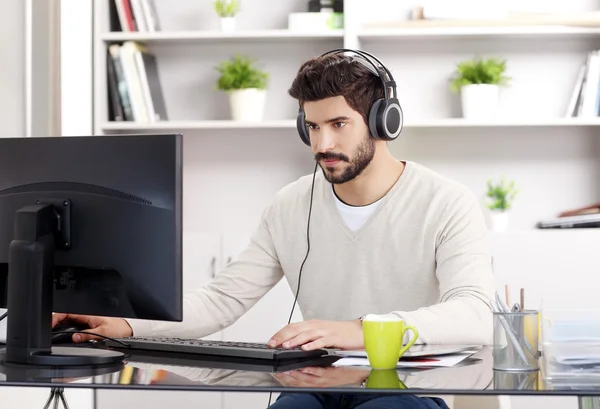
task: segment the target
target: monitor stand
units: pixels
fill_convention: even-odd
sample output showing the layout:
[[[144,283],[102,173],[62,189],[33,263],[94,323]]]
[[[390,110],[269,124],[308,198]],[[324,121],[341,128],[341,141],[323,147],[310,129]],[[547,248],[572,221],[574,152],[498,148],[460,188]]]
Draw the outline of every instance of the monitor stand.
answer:
[[[67,250],[71,247],[70,232],[70,203],[67,199],[39,202],[19,209],[15,215],[14,238],[10,245],[7,301],[8,315],[6,347],[0,354],[0,363],[58,367],[90,365],[103,365],[121,362],[126,358],[123,353],[105,349],[77,347],[52,347],[52,314],[54,286],[54,253],[56,249]]]

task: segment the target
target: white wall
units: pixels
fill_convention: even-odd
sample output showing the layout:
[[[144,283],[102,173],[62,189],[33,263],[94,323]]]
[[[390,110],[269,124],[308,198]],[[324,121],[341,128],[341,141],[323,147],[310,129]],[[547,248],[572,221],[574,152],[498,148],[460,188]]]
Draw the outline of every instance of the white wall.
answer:
[[[59,41],[60,11],[59,0],[25,0],[20,2],[24,5],[26,12],[25,18],[28,23],[24,28],[26,35],[25,45],[26,105],[26,127],[25,136],[55,136],[59,134],[60,98],[59,100],[60,84],[59,72],[60,46]]]
[[[552,217],[559,211],[594,203],[599,199],[598,137],[596,128],[545,128],[541,127],[489,128],[406,129],[403,140],[394,143],[393,151],[399,157],[415,160],[467,185],[483,199],[486,178],[499,179],[502,175],[515,180],[520,191],[511,214],[511,229],[531,229],[540,218]],[[363,47],[388,62],[399,85],[399,93],[407,121],[425,118],[460,117],[460,100],[448,88],[448,80],[457,62],[475,55],[506,57],[509,73],[513,78],[511,87],[503,90],[501,104],[505,117],[545,118],[561,116],[565,109],[578,70],[588,50],[594,49],[593,41],[533,41],[445,40],[432,43],[422,41],[401,43],[365,42]]]
[[[0,137],[49,136],[55,125],[55,106],[50,105],[55,95],[55,84],[51,83],[54,73],[52,63],[57,56],[56,50],[52,49],[53,43],[52,33],[54,21],[51,17],[54,0],[3,0],[0,4],[0,56],[3,63],[0,72]],[[0,387],[0,401],[3,407],[16,407],[26,409],[37,409],[44,406],[50,392],[49,388]],[[89,409],[93,408],[92,391],[87,389],[70,389],[65,392],[67,402],[71,408]],[[6,319],[0,322],[0,339],[5,339]],[[0,315],[4,313],[5,309],[0,309]],[[0,382],[4,379],[4,375],[0,375]],[[33,47],[28,49],[27,43]]]
[[[92,114],[93,106],[92,83],[92,66],[93,62],[92,55],[93,42],[92,19],[92,0],[61,0],[60,16],[61,26],[60,46],[61,50],[60,62],[61,66],[60,79],[60,96],[61,100],[60,121],[61,135],[66,136],[88,135],[92,133]]]
[[[0,34],[3,39],[0,43],[0,60],[4,62],[0,73],[0,124],[0,137],[15,136],[23,135],[25,131],[25,55],[24,51],[25,39],[24,25],[25,17],[24,0],[4,0],[0,5]]]
[[[0,72],[0,124],[0,137],[6,137],[23,136],[25,132],[25,34],[24,26],[25,22],[25,3],[21,0],[8,0],[0,3],[0,35],[5,39],[11,38],[11,41],[0,41],[0,60],[6,62]],[[0,339],[5,338],[6,326],[6,321],[2,320],[0,324]],[[4,313],[6,309],[0,309],[0,316]]]

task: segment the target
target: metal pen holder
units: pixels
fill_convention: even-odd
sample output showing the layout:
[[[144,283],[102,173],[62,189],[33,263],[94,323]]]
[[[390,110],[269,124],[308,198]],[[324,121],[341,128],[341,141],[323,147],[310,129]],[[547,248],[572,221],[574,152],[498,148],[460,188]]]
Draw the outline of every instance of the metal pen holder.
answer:
[[[539,315],[537,310],[525,310],[527,311],[505,312],[494,312],[493,315],[493,370],[516,371],[530,371],[539,369],[538,326]]]
[[[538,390],[539,371],[519,371],[493,370],[493,380],[494,390],[506,390],[510,391],[519,390]]]

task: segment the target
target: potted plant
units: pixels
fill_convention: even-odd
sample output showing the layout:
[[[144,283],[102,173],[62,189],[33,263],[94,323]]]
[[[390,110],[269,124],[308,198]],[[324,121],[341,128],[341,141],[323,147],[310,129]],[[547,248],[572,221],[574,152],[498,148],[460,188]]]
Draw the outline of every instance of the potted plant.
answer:
[[[508,85],[510,78],[506,74],[506,61],[498,58],[493,58],[483,59],[478,57],[470,60],[463,61],[458,64],[451,81],[450,87],[453,92],[460,93],[462,110],[463,117],[469,119],[488,119],[497,115],[500,96],[500,88]]]
[[[492,230],[502,232],[508,230],[509,214],[509,210],[511,209],[513,201],[518,192],[515,186],[515,182],[502,179],[498,184],[494,184],[491,180],[487,180],[487,197],[489,200],[487,206],[491,211]]]
[[[215,0],[214,5],[216,12],[220,18],[221,30],[227,32],[231,32],[235,30],[235,16],[239,10],[240,5],[239,0]]]
[[[221,74],[217,81],[217,89],[228,93],[232,119],[238,121],[250,121],[254,122],[261,121],[264,116],[264,110],[266,98],[266,91],[269,78],[269,74],[255,66],[255,61],[248,56],[235,55],[233,58],[223,61],[215,69]]]

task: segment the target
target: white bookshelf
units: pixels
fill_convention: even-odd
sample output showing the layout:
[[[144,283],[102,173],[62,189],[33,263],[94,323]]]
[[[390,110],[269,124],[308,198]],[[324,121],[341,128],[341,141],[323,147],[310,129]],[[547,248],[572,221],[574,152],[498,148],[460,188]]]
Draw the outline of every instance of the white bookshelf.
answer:
[[[265,181],[265,192],[274,193],[278,187],[311,170],[311,156],[295,135],[296,103],[286,93],[300,64],[311,57],[334,48],[361,48],[380,57],[394,73],[405,117],[404,138],[390,146],[397,156],[408,156],[467,184],[481,196],[487,176],[497,178],[502,174],[522,183],[521,208],[517,205],[513,222],[517,230],[530,229],[538,218],[553,216],[557,211],[596,201],[597,159],[594,155],[600,118],[569,118],[564,115],[579,68],[589,51],[600,47],[600,27],[586,27],[547,25],[523,26],[428,25],[391,23],[392,16],[405,16],[408,6],[389,0],[375,0],[367,5],[362,0],[345,0],[345,29],[314,32],[293,32],[286,27],[288,13],[305,9],[305,0],[288,1],[262,0],[239,15],[236,32],[221,32],[210,3],[182,0],[174,6],[160,0],[156,2],[163,29],[157,32],[109,32],[108,0],[94,1],[94,132],[99,134],[181,132],[187,137],[189,149],[216,149],[223,160],[230,154],[235,156],[230,144],[233,140],[237,149],[261,159],[261,166],[269,162],[269,174],[286,165],[285,160],[260,151],[261,147],[277,142],[279,148],[293,155],[297,168],[278,180]],[[105,55],[107,45],[130,40],[145,44],[157,59],[169,120],[154,123],[108,121]],[[513,79],[511,86],[503,92],[503,114],[490,121],[472,121],[461,118],[459,97],[449,91],[448,80],[457,62],[477,55],[493,55],[507,58],[509,73]],[[215,89],[217,62],[240,52],[255,57],[271,75],[264,122],[240,123],[230,119],[227,96]],[[571,180],[578,180],[559,195],[556,190],[556,162],[564,163],[563,173]],[[575,0],[567,5],[556,1],[547,7],[562,7],[567,11],[590,7],[588,0]],[[193,227],[208,226],[218,229],[216,218],[192,222]],[[257,199],[249,214],[259,214],[269,195]],[[470,175],[469,170],[481,162],[484,157],[487,163],[477,169],[477,176]],[[528,160],[545,176],[532,176]],[[234,218],[226,222],[232,227],[241,220]],[[386,19],[377,28],[376,19]],[[385,17],[375,12],[386,9]],[[451,164],[455,156],[462,159]]]
[[[411,48],[425,42],[425,54],[433,45],[450,43],[460,40],[481,42],[490,41],[497,45],[499,41],[514,39],[528,40],[533,48],[541,41],[567,42],[572,45],[574,40],[577,47],[600,40],[600,28],[560,26],[509,26],[421,27],[417,25],[412,27],[365,28],[356,23],[356,15],[346,16],[347,26],[346,30],[335,30],[316,32],[297,32],[282,28],[264,29],[242,29],[229,33],[222,32],[216,29],[194,30],[170,30],[154,32],[106,32],[107,23],[103,3],[99,2],[96,10],[100,20],[105,22],[97,27],[95,44],[97,65],[102,64],[95,78],[95,94],[101,103],[95,110],[95,132],[134,131],[169,129],[199,130],[210,129],[250,129],[295,128],[293,116],[295,109],[288,109],[285,115],[267,119],[263,122],[247,124],[230,121],[224,118],[188,118],[156,123],[122,122],[111,122],[106,120],[106,85],[103,52],[109,44],[127,41],[135,41],[162,49],[168,47],[170,55],[180,58],[194,46],[250,48],[255,51],[261,47],[300,47],[305,50],[319,47],[323,50],[345,47],[350,48],[376,49],[397,45]],[[546,112],[541,119],[536,115],[514,119],[510,116],[491,121],[479,122],[468,121],[444,112],[440,116],[421,120],[418,115],[407,114],[405,129],[417,128],[548,127],[594,127],[600,124],[599,118],[564,118],[561,111],[557,110],[550,117]],[[356,0],[346,0],[350,12],[361,7]],[[279,95],[285,98],[285,89],[279,89]],[[516,47],[521,52],[524,44],[519,43]],[[221,103],[220,109],[227,110],[227,106]],[[566,93],[562,104],[567,104]],[[365,27],[372,27],[374,24],[364,24]],[[276,54],[273,50],[269,49],[269,54]]]

